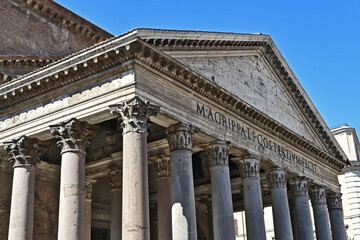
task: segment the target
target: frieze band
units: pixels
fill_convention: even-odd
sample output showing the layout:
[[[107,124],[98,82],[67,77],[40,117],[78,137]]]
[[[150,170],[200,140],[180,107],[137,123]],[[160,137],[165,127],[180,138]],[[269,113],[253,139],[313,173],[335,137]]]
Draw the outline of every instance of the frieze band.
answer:
[[[222,126],[228,130],[230,130],[238,134],[243,138],[251,141],[277,154],[283,158],[311,171],[315,173],[317,169],[317,165],[306,159],[297,155],[290,150],[284,147],[279,144],[268,139],[264,136],[245,126],[227,116],[222,113],[215,111],[201,103],[197,102],[196,108],[196,112],[206,118],[217,124]]]

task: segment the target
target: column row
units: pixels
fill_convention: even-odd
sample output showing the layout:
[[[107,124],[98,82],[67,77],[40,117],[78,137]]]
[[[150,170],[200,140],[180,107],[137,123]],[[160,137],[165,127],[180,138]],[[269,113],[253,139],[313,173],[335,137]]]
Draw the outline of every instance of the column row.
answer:
[[[147,143],[147,130],[149,117],[158,113],[159,107],[154,106],[136,97],[120,104],[110,106],[111,112],[119,117],[123,130],[123,160],[122,173],[119,168],[109,171],[112,203],[111,216],[111,239],[133,239],[146,240],[150,238]],[[190,125],[180,123],[169,126],[167,134],[171,157],[152,159],[158,171],[158,204],[162,209],[158,208],[159,239],[188,240],[197,240],[194,184],[192,162],[192,152],[193,136],[198,130]],[[61,169],[58,238],[71,240],[89,239],[89,229],[86,229],[86,212],[89,208],[90,201],[85,201],[85,162],[86,148],[94,137],[97,130],[95,126],[73,119],[50,127],[51,133],[58,139],[57,143],[61,149]],[[32,239],[35,174],[35,166],[47,144],[39,140],[23,137],[5,144],[5,149],[10,153],[10,159],[14,164],[14,177],[9,230],[9,239]],[[214,239],[235,239],[232,198],[229,169],[229,142],[217,141],[204,145],[210,166],[212,190],[212,211]],[[266,239],[260,179],[260,158],[250,155],[232,159],[237,163],[242,177],[244,202],[248,240]],[[286,174],[282,168],[269,169],[267,173],[272,197],[275,233],[277,239],[293,239],[293,235],[288,203]],[[306,179],[294,179],[289,181],[294,197],[297,235],[296,239],[313,239],[308,196],[308,187]],[[313,202],[317,239],[330,239],[330,230],[328,222],[324,188],[315,188],[309,193]],[[328,198],[328,202],[333,239],[345,239],[340,196],[336,195]],[[171,199],[167,194],[171,193]]]

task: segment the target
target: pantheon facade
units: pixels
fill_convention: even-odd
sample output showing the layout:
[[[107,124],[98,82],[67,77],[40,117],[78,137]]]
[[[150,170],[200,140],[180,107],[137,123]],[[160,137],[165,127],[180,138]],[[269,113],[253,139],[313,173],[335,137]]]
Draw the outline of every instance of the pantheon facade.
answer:
[[[307,240],[316,239],[346,240],[340,189],[337,176],[348,161],[329,129],[270,37],[266,35],[144,29],[135,29],[118,36],[95,40],[94,44],[69,55],[53,60],[31,72],[7,79],[3,77],[0,87],[0,130],[1,150],[0,179],[2,184],[0,205],[1,239],[18,240],[32,239],[87,240],[146,240],[150,239],[169,240],[230,240],[235,239],[233,212],[245,211],[247,240],[266,240],[263,207],[272,206],[275,235],[276,240],[286,239]],[[310,212],[314,213],[315,229],[312,222]],[[47,1],[29,1],[39,5]]]

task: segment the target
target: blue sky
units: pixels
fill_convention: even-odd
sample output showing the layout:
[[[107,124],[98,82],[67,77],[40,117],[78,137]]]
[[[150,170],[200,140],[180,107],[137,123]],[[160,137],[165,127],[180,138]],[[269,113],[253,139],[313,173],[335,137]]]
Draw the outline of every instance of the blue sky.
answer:
[[[86,0],[55,0],[60,4],[111,33],[117,35],[134,28],[142,27],[187,30],[217,31],[243,33],[262,33],[270,35],[329,127],[344,123],[346,123],[360,131],[360,113],[358,109],[360,84],[359,78],[360,63],[357,56],[360,52],[360,1],[351,0],[339,1],[326,0],[312,1],[303,0],[299,1],[226,1],[198,1],[194,0],[172,1],[154,1]]]

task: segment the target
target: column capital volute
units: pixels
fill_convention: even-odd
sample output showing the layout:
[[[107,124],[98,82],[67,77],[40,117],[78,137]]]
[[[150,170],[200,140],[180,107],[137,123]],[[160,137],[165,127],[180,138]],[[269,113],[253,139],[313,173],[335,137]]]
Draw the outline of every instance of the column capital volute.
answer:
[[[171,173],[171,169],[170,158],[169,156],[159,155],[160,156],[155,156],[149,157],[149,161],[151,161],[154,165],[156,169],[157,177],[159,178],[166,177],[170,177]]]
[[[86,149],[96,134],[98,127],[90,124],[84,121],[80,121],[75,118],[70,119],[55,125],[50,125],[50,130],[57,140],[57,144],[61,149],[61,153],[72,151],[77,151],[86,154]]]
[[[286,172],[283,168],[279,167],[273,167],[275,168],[271,168],[266,171],[267,178],[270,188],[286,188],[287,181]]]
[[[113,168],[109,170],[108,174],[109,182],[111,189],[120,189],[122,185],[122,170],[119,168]]]
[[[231,160],[235,162],[237,165],[239,169],[240,173],[242,179],[256,177],[254,178],[259,178],[260,176],[260,159],[258,156],[251,154],[247,154],[239,157],[233,157]]]
[[[90,200],[92,199],[93,185],[93,184],[97,182],[97,180],[89,178],[86,178],[85,181],[85,197],[86,199],[90,199]]]
[[[121,125],[123,129],[123,134],[130,133],[128,132],[146,133],[149,125],[148,122],[150,116],[156,116],[160,110],[160,106],[151,105],[149,101],[143,101],[140,97],[136,96],[129,100],[121,102],[120,104],[115,104],[109,106],[111,114],[114,116],[118,116],[122,120]]]
[[[229,151],[231,143],[230,141],[222,141],[218,141],[212,142],[205,145],[205,151],[207,155],[209,162],[209,166],[210,168],[218,166],[223,166],[228,167],[229,155]]]
[[[289,184],[291,189],[292,194],[295,196],[308,196],[308,192],[309,186],[308,180],[304,177],[296,177],[298,178],[293,178],[289,180]]]
[[[327,196],[327,205],[329,210],[341,210],[343,209],[341,196],[343,195],[340,193],[332,193]]]
[[[21,136],[20,138],[9,141],[4,143],[4,148],[7,152],[9,156],[9,161],[14,164],[14,167],[25,165],[29,165],[36,166],[40,161],[41,156],[45,153],[46,149],[49,144],[46,142],[39,140],[35,138],[30,138],[26,136]]]
[[[326,199],[326,192],[325,187],[321,186],[315,186],[309,189],[309,194],[311,201],[312,205],[325,205],[327,204]]]
[[[193,138],[193,134],[199,131],[199,129],[191,125],[183,123],[179,123],[171,125],[170,125],[167,130],[167,139],[169,144],[170,150],[170,151],[187,150],[191,151],[192,150]]]

